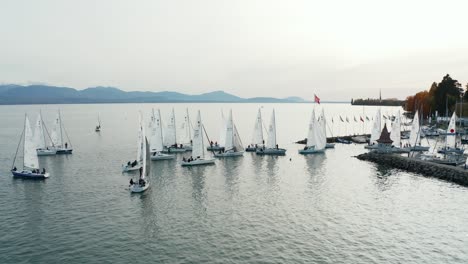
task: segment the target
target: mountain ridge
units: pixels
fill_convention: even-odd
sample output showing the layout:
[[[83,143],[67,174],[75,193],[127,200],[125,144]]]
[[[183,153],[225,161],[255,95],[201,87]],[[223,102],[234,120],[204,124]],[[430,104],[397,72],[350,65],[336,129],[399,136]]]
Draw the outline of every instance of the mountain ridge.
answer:
[[[62,104],[85,103],[159,103],[170,102],[174,103],[181,102],[210,102],[214,103],[219,102],[225,102],[240,103],[244,102],[279,103],[290,103],[307,102],[303,99],[295,96],[284,98],[263,97],[243,98],[220,90],[199,94],[193,95],[170,91],[151,92],[149,91],[131,91],[127,92],[115,87],[99,86],[91,87],[81,90],[68,87],[44,85],[40,84],[26,86],[10,84],[4,84],[0,86],[0,104],[6,105],[23,104]]]

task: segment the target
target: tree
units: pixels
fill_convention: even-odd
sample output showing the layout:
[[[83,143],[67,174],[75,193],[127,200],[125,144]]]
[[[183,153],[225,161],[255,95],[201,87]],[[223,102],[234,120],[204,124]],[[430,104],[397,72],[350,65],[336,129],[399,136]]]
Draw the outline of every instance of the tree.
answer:
[[[460,95],[463,90],[461,89],[461,85],[458,81],[453,79],[447,74],[437,86],[434,90],[432,103],[433,109],[437,110],[440,114],[443,113],[447,116],[450,114],[445,109],[452,109],[456,103]]]

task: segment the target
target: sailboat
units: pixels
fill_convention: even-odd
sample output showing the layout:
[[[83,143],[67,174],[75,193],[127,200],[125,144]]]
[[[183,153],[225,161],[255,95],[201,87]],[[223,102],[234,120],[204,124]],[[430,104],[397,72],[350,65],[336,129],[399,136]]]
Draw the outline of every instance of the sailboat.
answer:
[[[45,126],[42,119],[41,113],[39,113],[38,116],[36,123],[36,127],[34,133],[34,141],[36,144],[36,152],[38,156],[42,156],[55,155],[57,151],[54,147],[49,148],[46,143],[45,131]]]
[[[36,151],[36,144],[33,138],[33,132],[31,128],[30,122],[27,115],[25,115],[25,120],[23,132],[20,139],[15,155],[11,171],[14,177],[19,177],[33,179],[44,179],[49,177],[49,173],[45,173],[45,169],[43,169],[42,173],[39,169],[39,162]],[[18,171],[16,167],[14,166],[20,145],[21,145],[21,141],[24,141],[23,146],[23,167],[22,171]]]
[[[186,151],[183,145],[179,145],[177,142],[176,124],[175,113],[173,108],[171,114],[171,115],[168,123],[166,128],[166,132],[164,136],[164,146],[165,144],[164,152],[170,153],[179,152],[184,152]]]
[[[417,110],[416,112],[411,125],[411,129],[409,139],[409,143],[411,147],[411,151],[427,151],[429,150],[429,146],[421,146],[421,133],[422,133],[419,121],[419,115]]]
[[[137,155],[136,160],[132,161],[128,161],[126,165],[122,165],[122,171],[125,172],[133,171],[138,170],[142,167],[143,160],[144,144],[143,139],[144,137],[143,132],[142,117],[140,112],[139,117],[139,124],[137,140]]]
[[[57,154],[72,154],[73,149],[70,141],[62,122],[60,111],[58,111],[58,113],[54,121],[54,125],[53,128],[51,135],[52,142]],[[65,133],[66,138],[67,136],[67,140],[64,144],[64,131]]]
[[[140,173],[138,181],[133,181],[133,179],[130,180],[130,184],[129,188],[132,193],[139,193],[143,192],[149,188],[150,184],[149,180],[146,178],[149,176],[150,172],[150,166],[149,155],[150,155],[148,142],[144,132],[144,128],[142,128],[142,132],[144,140],[142,140],[142,144],[143,148],[142,155],[143,159],[142,160],[142,167],[138,170],[140,170]]]
[[[261,114],[261,110],[259,107],[258,112],[254,126],[254,130],[251,144],[246,148],[247,153],[248,152],[255,152],[257,148],[262,148],[264,144],[263,131],[263,123]]]
[[[181,165],[184,166],[195,166],[200,165],[215,164],[215,158],[209,158],[206,156],[204,142],[204,135],[203,137],[204,128],[202,123],[200,111],[198,111],[197,120],[194,128],[193,139],[192,156],[188,159],[183,158]]]
[[[456,119],[457,117],[455,112],[454,112],[450,120],[447,130],[446,134],[445,145],[443,148],[439,149],[438,153],[445,154],[453,153],[456,154],[463,154],[464,150],[457,147],[457,143],[456,140],[457,136],[456,125]]]
[[[276,128],[275,115],[275,111],[273,110],[271,117],[271,119],[268,131],[268,135],[267,144],[261,148],[256,149],[256,154],[263,155],[285,155],[286,150],[278,147],[278,145],[276,139]]]
[[[219,138],[219,142],[213,142],[211,141],[209,147],[208,145],[207,150],[219,152],[220,151],[224,151],[225,144],[226,142],[226,138],[227,122],[222,111],[221,112],[221,119],[222,119],[221,123]]]
[[[326,143],[326,139],[324,136],[323,132],[322,123],[316,119],[315,114],[315,110],[313,110],[309,124],[307,140],[306,146],[302,149],[298,151],[301,154],[306,154],[323,153],[325,149]]]
[[[232,110],[230,110],[229,116],[226,125],[226,132],[225,139],[224,150],[219,150],[219,152],[215,153],[215,157],[227,157],[242,156],[244,152],[244,151],[240,137],[236,127],[234,124],[232,114]]]
[[[371,135],[369,142],[369,145],[365,146],[366,149],[377,149],[378,147],[378,143],[377,141],[380,137],[382,129],[381,128],[381,111],[382,110],[378,109],[375,116],[374,121],[372,128]]]
[[[162,153],[164,148],[163,145],[163,138],[161,120],[160,110],[158,109],[155,116],[154,109],[153,111],[152,120],[153,120],[151,128],[151,151],[150,149],[151,156],[151,160],[164,160],[173,159],[175,155],[166,154]]]
[[[186,108],[186,113],[184,117],[184,123],[182,124],[182,128],[184,132],[184,136],[182,140],[183,141],[181,141],[186,151],[191,151],[192,149],[192,129],[193,131],[192,125],[190,119],[188,108]]]
[[[98,113],[98,124],[95,129],[95,132],[100,132],[101,130],[101,126],[100,117]]]
[[[334,148],[335,146],[335,144],[333,143],[328,143],[326,142],[327,136],[327,127],[326,118],[324,113],[324,109],[322,108],[321,116],[319,118],[320,125],[323,130],[323,134],[326,143],[325,148]]]
[[[391,126],[391,129],[390,138],[393,142],[392,143],[392,152],[395,153],[409,153],[411,149],[406,148],[402,148],[401,139],[401,124],[400,111],[398,111]]]

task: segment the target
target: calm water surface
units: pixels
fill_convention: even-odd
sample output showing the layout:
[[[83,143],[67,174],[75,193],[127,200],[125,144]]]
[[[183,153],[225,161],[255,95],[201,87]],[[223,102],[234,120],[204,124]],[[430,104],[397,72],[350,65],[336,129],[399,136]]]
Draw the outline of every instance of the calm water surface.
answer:
[[[262,112],[265,124],[269,122],[272,107],[276,109],[279,146],[288,149],[285,157],[262,157],[246,152],[243,158],[218,160],[214,166],[187,168],[180,167],[181,154],[175,161],[152,162],[151,188],[143,195],[132,195],[126,190],[130,175],[121,173],[121,164],[136,157],[137,110],[143,110],[147,119],[151,107],[160,108],[165,120],[174,106],[179,125],[187,106],[194,121],[196,110],[200,109],[210,139],[218,140],[221,110],[233,109],[234,120],[245,145],[250,141],[258,104],[109,104],[94,105],[0,106],[0,263],[291,263],[468,263],[468,189],[454,184],[381,167],[357,160],[354,156],[363,152],[363,145],[338,145],[322,155],[300,156],[296,151],[302,147],[292,142],[305,137],[312,106],[305,104],[264,104]],[[9,171],[23,125],[25,111],[33,121],[41,108],[46,124],[50,125],[57,108],[61,109],[64,122],[74,148],[74,155],[39,158],[41,165],[47,168],[52,177],[45,181],[13,180]],[[338,116],[374,115],[376,108],[323,103],[329,120],[335,118],[329,129],[337,134],[371,129],[369,125],[358,123],[338,123]],[[93,132],[99,112],[103,129],[101,133]],[[383,108],[382,113],[394,114],[398,108]]]

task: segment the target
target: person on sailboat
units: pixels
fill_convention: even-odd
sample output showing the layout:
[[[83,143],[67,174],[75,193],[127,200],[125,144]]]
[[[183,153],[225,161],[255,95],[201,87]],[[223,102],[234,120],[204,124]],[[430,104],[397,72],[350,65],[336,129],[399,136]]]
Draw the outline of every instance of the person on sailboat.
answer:
[[[276,145],[276,149],[279,149],[279,147],[277,143]]]
[[[16,165],[13,169],[13,171],[17,171]]]
[[[139,168],[140,178],[142,177],[143,167],[141,167]]]
[[[130,181],[130,185],[131,187],[134,183],[132,178]]]
[[[68,143],[66,141],[65,146],[66,150],[68,147]]]
[[[46,172],[45,168],[43,168],[42,173],[43,174],[47,173]]]

